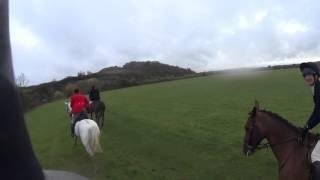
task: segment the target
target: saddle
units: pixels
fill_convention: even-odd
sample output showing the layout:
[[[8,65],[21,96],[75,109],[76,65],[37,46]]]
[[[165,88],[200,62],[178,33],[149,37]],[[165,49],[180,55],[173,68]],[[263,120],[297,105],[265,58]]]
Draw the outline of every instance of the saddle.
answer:
[[[74,122],[71,124],[71,136],[74,137],[75,129],[75,124],[80,121],[84,119],[89,119],[88,114],[84,111],[78,114],[77,115],[75,118]]]
[[[75,123],[84,119],[89,119],[89,117],[87,113],[86,112],[82,112],[80,113],[79,113],[75,119],[75,122],[73,123]]]

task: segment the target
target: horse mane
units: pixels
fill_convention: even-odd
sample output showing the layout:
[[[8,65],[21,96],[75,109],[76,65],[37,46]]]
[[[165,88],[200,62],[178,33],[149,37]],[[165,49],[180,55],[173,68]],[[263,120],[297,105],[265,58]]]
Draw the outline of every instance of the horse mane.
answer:
[[[264,110],[260,110],[260,112],[262,112],[268,115],[274,119],[282,123],[283,124],[284,124],[293,130],[297,132],[300,132],[301,130],[302,129],[297,127],[291,123],[286,119],[282,117],[276,113],[270,111]]]

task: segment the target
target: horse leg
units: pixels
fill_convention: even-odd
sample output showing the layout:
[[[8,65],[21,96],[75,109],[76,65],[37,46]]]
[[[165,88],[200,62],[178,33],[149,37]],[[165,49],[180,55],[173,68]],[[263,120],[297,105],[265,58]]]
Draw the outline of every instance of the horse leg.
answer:
[[[99,112],[96,112],[95,117],[96,122],[98,125],[99,127],[100,125],[100,121],[99,123],[100,119],[99,116]]]
[[[102,128],[104,125],[104,119],[105,121],[104,116],[104,110],[102,113]]]
[[[95,112],[93,107],[92,105],[90,113],[91,119],[94,119],[94,116]]]
[[[97,123],[99,127],[101,127],[100,120],[100,112],[98,112],[97,115]]]

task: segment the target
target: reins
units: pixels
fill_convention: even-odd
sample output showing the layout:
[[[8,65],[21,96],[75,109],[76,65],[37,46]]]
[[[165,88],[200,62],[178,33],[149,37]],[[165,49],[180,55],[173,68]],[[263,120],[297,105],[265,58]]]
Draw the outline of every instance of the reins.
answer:
[[[290,138],[282,142],[276,143],[267,143],[259,144],[253,149],[259,150],[273,147],[281,145],[286,144],[293,141],[298,139],[298,137],[292,137],[294,138]]]

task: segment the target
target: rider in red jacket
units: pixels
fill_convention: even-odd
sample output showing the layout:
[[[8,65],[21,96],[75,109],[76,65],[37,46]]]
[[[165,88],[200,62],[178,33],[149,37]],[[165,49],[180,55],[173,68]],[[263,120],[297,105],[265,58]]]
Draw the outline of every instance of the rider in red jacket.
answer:
[[[80,95],[79,89],[75,89],[74,94],[75,95],[72,95],[71,99],[71,103],[72,113],[74,114],[82,112],[88,108],[89,106],[89,102],[86,96],[85,96],[81,94]]]
[[[87,116],[87,111],[89,107],[89,102],[86,96],[82,95],[79,91],[79,89],[75,89],[74,92],[74,93],[71,98],[71,105],[70,103],[71,109],[72,120],[71,125],[71,136],[74,137],[74,127],[77,120],[85,118],[89,118]]]

